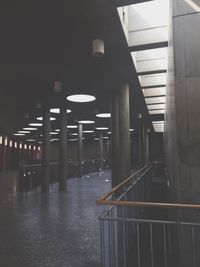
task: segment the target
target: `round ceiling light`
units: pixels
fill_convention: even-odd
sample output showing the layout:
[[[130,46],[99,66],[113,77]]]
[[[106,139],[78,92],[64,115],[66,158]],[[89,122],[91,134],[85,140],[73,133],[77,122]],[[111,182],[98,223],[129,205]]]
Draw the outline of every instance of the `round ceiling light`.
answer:
[[[42,123],[30,123],[29,126],[42,126]]]
[[[111,113],[100,113],[96,115],[96,117],[101,118],[111,118]]]
[[[83,124],[91,124],[95,123],[95,121],[87,120],[82,120],[78,121],[78,123]]]
[[[78,94],[74,95],[71,95],[67,97],[67,100],[73,102],[77,102],[82,103],[91,102],[95,100],[96,98],[94,96],[85,94]]]
[[[83,133],[94,133],[94,131],[92,130],[87,130],[83,131]]]
[[[110,128],[106,127],[96,127],[96,130],[108,130]]]
[[[60,112],[60,108],[53,108],[49,110],[51,111],[49,112],[59,114]],[[71,110],[69,109],[66,110],[67,113],[71,113]]]
[[[26,127],[24,128],[23,129],[23,130],[32,131],[36,131],[38,129],[36,128]]]
[[[18,131],[18,133],[27,134],[32,132],[29,131],[22,130]]]
[[[75,129],[79,127],[76,125],[67,125],[67,128],[71,129]]]
[[[24,136],[26,134],[22,133],[15,133],[14,136]]]
[[[43,119],[43,117],[38,117],[35,119],[42,121]],[[50,121],[53,121],[57,119],[53,117],[50,117]]]

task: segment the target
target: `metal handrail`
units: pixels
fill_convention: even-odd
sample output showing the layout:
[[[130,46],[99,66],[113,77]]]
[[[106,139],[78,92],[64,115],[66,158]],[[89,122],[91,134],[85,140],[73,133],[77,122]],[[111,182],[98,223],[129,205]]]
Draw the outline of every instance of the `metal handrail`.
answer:
[[[144,202],[138,201],[140,202],[131,201],[117,200],[113,200],[107,199],[114,194],[124,186],[139,175],[141,175],[140,178],[144,175],[146,171],[150,169],[153,165],[158,163],[160,162],[151,162],[138,171],[137,172],[126,179],[121,183],[115,187],[109,192],[105,194],[100,198],[96,200],[96,204],[99,205],[118,206],[127,206],[149,208],[159,208],[186,209],[191,209],[198,210],[200,209],[200,205],[198,204],[194,204],[174,203],[164,203],[148,202]]]

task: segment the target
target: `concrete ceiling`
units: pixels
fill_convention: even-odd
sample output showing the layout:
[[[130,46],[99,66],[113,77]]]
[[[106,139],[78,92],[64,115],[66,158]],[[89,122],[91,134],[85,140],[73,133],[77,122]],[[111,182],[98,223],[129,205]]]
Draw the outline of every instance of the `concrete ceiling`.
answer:
[[[68,103],[68,107],[73,111],[69,115],[69,124],[73,123],[82,117],[95,118],[96,112],[108,112],[110,108],[110,99],[112,94],[122,82],[129,82],[131,94],[130,102],[131,106],[131,127],[135,125],[137,113],[143,113],[146,121],[147,127],[152,128],[151,119],[148,113],[138,77],[120,21],[116,7],[120,5],[120,1],[96,0],[72,1],[39,1],[24,1],[12,5],[7,2],[0,8],[0,30],[1,34],[0,67],[0,88],[1,92],[0,105],[0,127],[2,131],[11,135],[26,126],[30,122],[34,122],[37,116],[41,115],[41,111],[35,108],[36,102],[49,102],[51,107],[58,106],[62,98],[72,93],[89,93],[96,96],[97,100],[89,104],[79,104]],[[105,43],[105,54],[103,58],[97,59],[92,56],[92,40],[96,38],[102,38]],[[54,80],[63,80],[64,90],[61,96],[53,91],[53,84]],[[106,120],[102,124],[109,124]],[[55,121],[54,128],[58,126]]]

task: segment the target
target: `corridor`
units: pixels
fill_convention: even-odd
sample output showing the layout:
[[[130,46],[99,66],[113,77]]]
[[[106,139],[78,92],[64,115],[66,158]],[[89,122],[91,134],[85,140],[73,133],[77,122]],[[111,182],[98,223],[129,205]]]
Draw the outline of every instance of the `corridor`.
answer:
[[[5,175],[0,175],[0,210],[1,214],[0,219],[0,266],[5,267],[46,267],[100,267],[100,245],[98,216],[102,208],[96,206],[95,201],[102,193],[110,190],[110,172],[94,173],[91,175],[86,175],[80,178],[69,179],[67,185],[67,193],[58,193],[58,184],[51,184],[49,194],[41,194],[39,189],[27,193],[21,194],[15,193],[16,185],[16,173],[10,172]]]

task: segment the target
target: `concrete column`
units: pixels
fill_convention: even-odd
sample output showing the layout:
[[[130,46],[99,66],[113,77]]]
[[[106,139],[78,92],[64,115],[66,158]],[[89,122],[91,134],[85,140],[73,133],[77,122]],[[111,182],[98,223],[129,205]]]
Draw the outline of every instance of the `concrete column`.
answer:
[[[59,190],[62,191],[66,191],[67,170],[67,114],[65,105],[63,103],[60,109],[60,160],[59,179]]]
[[[99,140],[99,147],[100,161],[100,171],[104,170],[103,169],[104,164],[103,149],[103,133],[100,133]]]
[[[111,164],[112,182],[112,188],[119,184],[119,123],[118,104],[118,94],[116,93],[114,93],[111,103],[111,140]]]
[[[138,118],[139,122],[138,123],[139,127],[138,132],[139,130],[139,141],[138,139],[139,145],[139,149],[138,153],[139,157],[139,166],[141,167],[145,165],[145,130],[142,117],[141,118],[141,114],[139,114]]]
[[[82,124],[79,124],[78,127],[78,177],[82,177],[83,173],[82,160],[83,162],[83,145],[82,134],[83,136],[82,129]]]
[[[119,111],[119,156],[120,176],[120,180],[122,181],[127,178],[130,174],[130,124],[129,103],[129,86],[128,84],[124,84],[120,87],[119,94],[119,101],[118,99],[119,107],[118,105]]]
[[[42,187],[41,185],[42,192],[49,192],[50,174],[50,164],[49,166],[50,160],[50,131],[51,127],[50,118],[50,112],[49,108],[46,107],[44,110],[43,115],[43,138],[42,163]]]
[[[145,163],[146,165],[149,161],[149,133],[147,129],[145,132]]]

